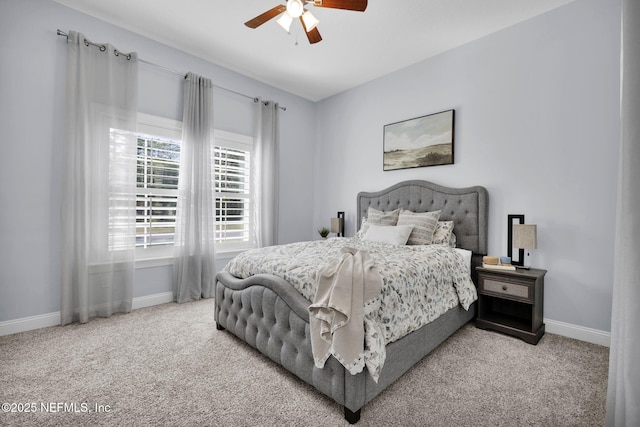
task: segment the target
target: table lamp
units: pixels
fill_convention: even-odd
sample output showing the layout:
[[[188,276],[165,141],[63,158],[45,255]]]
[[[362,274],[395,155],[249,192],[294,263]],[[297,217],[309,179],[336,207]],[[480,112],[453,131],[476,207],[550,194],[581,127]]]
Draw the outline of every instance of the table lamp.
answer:
[[[529,224],[513,224],[513,247],[520,249],[526,249],[528,250],[537,248],[537,226]],[[524,266],[520,268],[529,269],[531,266]],[[528,251],[526,255],[530,255]]]

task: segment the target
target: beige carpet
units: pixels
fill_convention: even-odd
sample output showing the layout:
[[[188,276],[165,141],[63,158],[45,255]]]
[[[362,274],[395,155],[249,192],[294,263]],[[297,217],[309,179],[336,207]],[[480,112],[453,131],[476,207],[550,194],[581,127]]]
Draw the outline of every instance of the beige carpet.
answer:
[[[92,425],[179,426],[346,426],[341,407],[227,333],[215,330],[212,299],[184,304],[169,304],[137,310],[130,314],[94,320],[85,325],[46,328],[0,338],[0,402],[19,412],[0,412],[0,426]],[[547,333],[536,347],[502,334],[479,330],[468,324],[362,409],[361,426],[603,426],[609,349]]]

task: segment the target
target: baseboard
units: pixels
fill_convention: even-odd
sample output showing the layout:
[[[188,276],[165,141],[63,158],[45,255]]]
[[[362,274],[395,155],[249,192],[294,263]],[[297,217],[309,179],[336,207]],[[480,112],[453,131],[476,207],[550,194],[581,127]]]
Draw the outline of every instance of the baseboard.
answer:
[[[163,293],[155,294],[141,297],[133,298],[132,305],[132,309],[137,309],[157,305],[172,302],[174,301],[173,292],[165,292]]]
[[[60,323],[60,312],[54,312],[45,314],[33,316],[0,322],[0,336],[10,335],[21,332],[59,325]]]
[[[546,327],[546,332],[563,336],[595,344],[610,347],[611,334],[607,332],[575,325],[548,319],[544,319]],[[60,325],[60,312],[55,312],[46,314],[0,322],[0,336],[3,336],[26,331],[47,327]],[[172,292],[166,292],[157,294],[134,298],[132,304],[132,308],[137,309],[172,302],[174,297]]]
[[[591,343],[608,347],[610,346],[611,337],[611,333],[599,330],[584,327],[566,323],[549,319],[544,319],[545,327],[546,332],[563,336]]]
[[[45,314],[33,316],[0,322],[0,336],[8,335],[48,327],[60,325],[60,312],[54,312]],[[137,309],[172,302],[173,300],[173,292],[166,292],[157,294],[133,298],[132,305],[132,309]]]

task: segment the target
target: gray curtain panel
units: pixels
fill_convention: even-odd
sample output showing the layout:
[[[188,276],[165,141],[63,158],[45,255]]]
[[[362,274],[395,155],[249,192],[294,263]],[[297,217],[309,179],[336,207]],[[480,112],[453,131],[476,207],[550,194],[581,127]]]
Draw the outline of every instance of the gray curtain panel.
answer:
[[[271,101],[262,101],[258,100],[255,104],[255,118],[256,116],[254,147],[254,158],[252,176],[255,202],[254,207],[254,218],[253,222],[257,247],[271,246],[278,243],[279,203],[279,141],[278,104]]]
[[[106,317],[117,312],[131,311],[135,261],[136,171],[136,132],[138,69],[137,54],[118,52],[112,45],[91,43],[81,32],[69,31],[68,43],[63,192],[62,198],[61,299],[61,325],[76,321],[84,323],[94,316]]]
[[[640,250],[640,228],[638,224],[638,213],[640,209],[640,142],[640,43],[640,3],[636,0],[624,0],[622,16],[622,50],[621,135],[616,231],[610,360],[606,421],[606,426],[640,426],[640,366],[637,362],[640,358],[640,266],[639,258]]]
[[[215,222],[213,168],[214,143],[213,138],[213,85],[210,79],[188,73],[184,83],[183,129],[179,178],[179,192],[176,221],[174,267],[174,300],[180,303],[214,296],[215,273],[214,256]]]

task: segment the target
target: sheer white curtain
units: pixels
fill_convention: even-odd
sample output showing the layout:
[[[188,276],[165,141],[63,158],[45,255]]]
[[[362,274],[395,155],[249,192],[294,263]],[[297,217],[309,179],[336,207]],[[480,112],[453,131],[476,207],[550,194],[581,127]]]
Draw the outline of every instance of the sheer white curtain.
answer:
[[[612,315],[612,328],[606,420],[606,426],[640,426],[640,317],[640,224],[637,219],[640,208],[640,136],[640,2],[636,0],[623,0],[622,31],[621,145],[620,151],[615,256],[615,264]]]
[[[138,61],[135,53],[123,54],[110,45],[94,45],[81,34],[70,30],[68,37],[67,78],[62,216],[62,247],[61,324],[78,321],[83,323],[96,316],[105,317],[117,312],[131,311],[135,255],[136,130]]]
[[[213,205],[215,198],[212,168],[213,150],[213,86],[211,80],[189,73],[185,79],[184,86],[183,127],[179,179],[179,193],[176,225],[174,267],[174,300],[180,303],[214,296],[215,275],[214,254],[215,224],[215,211]]]
[[[254,228],[257,247],[269,246],[277,244],[279,213],[279,153],[278,104],[271,101],[262,101],[258,100],[255,104],[255,115],[256,119],[255,130],[253,169],[252,173],[254,194]]]

